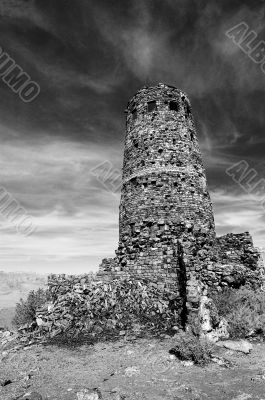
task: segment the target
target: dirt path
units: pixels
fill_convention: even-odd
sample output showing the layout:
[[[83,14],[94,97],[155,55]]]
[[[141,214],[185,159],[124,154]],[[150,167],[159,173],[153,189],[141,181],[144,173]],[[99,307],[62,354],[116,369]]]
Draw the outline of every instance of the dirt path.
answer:
[[[0,362],[0,380],[12,380],[11,384],[0,388],[0,400],[14,400],[28,391],[38,391],[44,399],[55,400],[77,400],[76,393],[85,388],[100,388],[104,400],[124,399],[129,400],[177,400],[181,399],[192,400],[200,399],[221,400],[265,400],[265,344],[255,344],[251,355],[245,355],[221,349],[223,355],[233,363],[232,368],[225,368],[213,363],[206,367],[186,366],[168,354],[168,350],[174,345],[174,338],[161,341],[155,339],[149,340],[145,339],[129,342],[124,339],[114,343],[101,343],[94,346],[85,346],[72,350],[59,348],[52,346],[45,347],[37,345],[10,354]]]

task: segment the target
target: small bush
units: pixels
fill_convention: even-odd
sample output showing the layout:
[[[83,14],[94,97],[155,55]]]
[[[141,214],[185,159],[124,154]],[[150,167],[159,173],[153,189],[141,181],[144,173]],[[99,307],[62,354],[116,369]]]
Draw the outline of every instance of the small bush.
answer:
[[[48,295],[46,290],[42,289],[38,289],[37,291],[30,291],[28,296],[26,300],[21,299],[19,303],[16,304],[15,315],[12,322],[15,327],[18,328],[23,325],[33,323],[36,319],[36,312],[37,308],[43,306],[48,299]]]
[[[210,361],[211,357],[211,350],[212,346],[205,340],[200,338],[192,333],[183,332],[178,335],[176,343],[174,347],[169,352],[174,355],[181,360],[193,361],[196,365],[205,365]]]
[[[217,308],[219,315],[227,320],[229,333],[232,338],[243,338],[249,335],[251,332],[256,333],[262,333],[264,336],[265,330],[265,293],[261,290],[256,291],[243,287],[239,289],[227,289],[219,293],[210,295],[212,298]]]

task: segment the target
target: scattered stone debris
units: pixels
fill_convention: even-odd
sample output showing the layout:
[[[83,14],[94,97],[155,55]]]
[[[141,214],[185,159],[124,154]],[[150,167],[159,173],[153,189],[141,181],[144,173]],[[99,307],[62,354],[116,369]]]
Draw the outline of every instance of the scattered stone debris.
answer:
[[[223,357],[216,357],[216,356],[211,358],[211,361],[219,365],[220,366],[227,368],[229,368],[233,367],[233,363],[232,362],[228,360]]]
[[[25,330],[23,330],[23,333],[19,332],[12,331],[8,331],[0,332],[0,362],[2,362],[10,355],[8,354],[16,352],[20,349],[23,348],[27,348],[27,346],[32,344],[35,343],[31,340],[32,336],[32,331],[30,334]]]
[[[261,372],[263,373],[260,373],[254,377],[251,378],[252,381],[257,381],[255,380],[260,381],[265,381],[265,372]]]
[[[247,393],[243,393],[237,396],[232,398],[232,400],[248,400],[253,398],[252,395],[251,395]]]

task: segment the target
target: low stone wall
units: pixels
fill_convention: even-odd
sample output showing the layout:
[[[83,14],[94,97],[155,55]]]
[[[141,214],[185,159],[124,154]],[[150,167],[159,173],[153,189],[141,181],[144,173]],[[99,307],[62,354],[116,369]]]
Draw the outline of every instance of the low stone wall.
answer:
[[[95,274],[77,276],[57,275],[50,275],[48,279],[48,291],[52,300],[37,310],[36,321],[38,326],[36,335],[52,337],[64,332],[71,335],[80,333],[95,335],[119,334],[121,330],[125,335],[125,331],[132,334],[134,330],[145,333],[148,331],[153,332],[164,332],[172,330],[174,326],[179,325],[182,317],[180,312],[183,308],[182,299],[175,294],[165,282],[161,282],[157,279],[152,280],[141,277],[133,279],[120,274],[118,279],[114,274],[99,276]]]
[[[166,235],[164,231],[165,249],[170,245],[173,249],[174,259],[174,269],[169,269],[165,259],[165,268],[155,269],[156,263],[153,269],[143,263],[143,268],[134,267],[130,268],[130,264],[121,264],[119,257],[103,259],[98,272],[94,274],[74,275],[50,275],[48,279],[48,286],[53,302],[70,293],[84,293],[85,287],[92,282],[96,284],[109,284],[117,280],[128,280],[134,282],[138,281],[158,291],[162,297],[166,295],[168,299],[174,306],[175,311],[180,315],[183,325],[188,324],[198,316],[202,298],[211,290],[220,290],[225,287],[231,287],[238,288],[243,285],[254,288],[262,287],[265,281],[263,260],[260,253],[253,245],[252,238],[248,232],[240,234],[228,234],[214,240],[202,230],[191,224],[180,224],[175,231],[181,235],[174,242],[166,240]],[[146,241],[142,241],[143,245],[150,246],[146,237]],[[136,253],[141,251],[141,249],[133,248]]]
[[[257,266],[261,261],[261,253],[254,247],[252,238],[248,231],[244,233],[236,234],[230,233],[226,235],[217,238],[215,244],[217,251],[218,255],[218,259],[222,261],[225,264],[231,263],[234,264],[242,264],[251,269],[255,270]]]
[[[202,271],[202,278],[206,281],[209,286],[218,286],[216,287],[231,286],[237,288],[244,285],[254,288],[262,287],[265,281],[264,266],[262,256],[258,249],[254,247],[251,235],[247,232],[239,234],[228,234],[216,239],[214,250],[217,259],[216,262],[207,264],[207,270]]]
[[[96,274],[70,275],[61,274],[59,275],[51,274],[53,275],[48,276],[48,281],[47,286],[52,299],[54,300],[65,294],[70,293],[74,288],[75,290],[79,287],[82,288],[91,283],[91,282],[98,283],[102,282],[106,283],[110,283],[115,280],[119,279],[123,280],[124,279],[137,281],[142,282],[151,286],[162,293],[166,293],[170,294],[170,299],[173,300],[182,298],[176,292],[175,287],[172,283],[171,278],[161,277],[162,276],[145,277],[141,275],[136,275],[132,276],[131,274],[124,272],[106,271],[104,272],[100,272]]]
[[[144,259],[142,265],[136,266],[142,262],[139,256],[141,250],[131,245],[131,251],[136,265],[130,268],[130,263],[122,263],[121,249],[116,252],[120,255],[115,258],[104,259],[99,268],[99,273],[104,275],[111,274],[143,277],[152,279],[152,277],[159,276],[161,279],[166,278],[173,284],[179,277],[178,273],[181,268],[180,263],[181,259],[185,265],[186,273],[202,277],[203,280],[210,285],[232,283],[232,279],[226,277],[244,273],[245,277],[241,284],[262,285],[264,281],[264,263],[260,252],[254,247],[251,235],[247,232],[240,234],[229,234],[216,238],[215,241],[209,238],[200,230],[197,231],[192,225],[188,226],[181,225],[175,231],[182,235],[180,239],[176,239],[170,243],[165,232],[164,236],[165,244],[161,250],[161,261],[165,263],[163,270],[157,269],[155,261],[152,266],[144,264]],[[151,245],[147,238],[141,242],[151,248]],[[173,261],[174,269],[169,263]],[[171,252],[167,256],[170,247]]]
[[[259,251],[254,247],[251,235],[247,232],[240,234],[229,234],[213,239],[201,229],[197,229],[196,224],[186,224],[180,223],[178,226],[174,225],[175,241],[167,240],[165,231],[161,232],[160,241],[164,236],[165,244],[161,249],[161,262],[163,258],[163,248],[166,252],[169,247],[173,251],[169,259],[174,259],[174,269],[168,267],[165,254],[164,269],[156,268],[156,264],[146,266],[144,262],[140,268],[137,267],[140,261],[138,254],[142,251],[131,243],[131,252],[134,256],[131,262],[137,264],[130,268],[130,262],[121,263],[123,253],[129,253],[119,248],[116,258],[103,260],[98,275],[102,279],[109,281],[124,276],[134,279],[144,279],[151,280],[162,289],[170,289],[179,300],[179,305],[184,308],[178,311],[187,315],[183,319],[187,321],[199,311],[201,294],[206,293],[210,290],[219,291],[225,287],[239,288],[242,284],[255,289],[264,286],[265,279],[263,259]],[[143,246],[151,246],[147,237],[140,240]],[[172,239],[172,229],[169,234]]]
[[[83,286],[92,282],[98,280],[96,274],[90,273],[91,274],[74,275],[58,274],[60,275],[52,274],[48,276],[47,287],[52,300],[54,300],[61,296],[71,292],[75,286],[79,286],[79,285]]]

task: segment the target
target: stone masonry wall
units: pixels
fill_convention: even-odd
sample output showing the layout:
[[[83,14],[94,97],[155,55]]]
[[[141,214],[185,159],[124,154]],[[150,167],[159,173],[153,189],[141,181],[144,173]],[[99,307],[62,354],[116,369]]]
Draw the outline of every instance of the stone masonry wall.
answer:
[[[160,84],[154,87],[143,88],[129,101],[127,109],[126,130],[119,224],[119,242],[115,258],[103,260],[98,273],[99,278],[109,280],[120,277],[144,278],[155,281],[165,288],[169,286],[185,309],[186,314],[198,313],[202,291],[206,288],[218,291],[225,286],[238,287],[245,284],[254,288],[262,286],[264,281],[264,267],[261,256],[253,246],[252,238],[248,233],[238,234],[229,234],[216,239],[212,206],[208,190],[205,172],[192,116],[190,103],[185,93],[171,86]]]
[[[125,272],[138,273],[148,276],[159,275],[172,280],[179,292],[178,276],[180,268],[178,258],[178,240],[182,233],[182,226],[192,223],[196,225],[196,229],[204,232],[213,239],[215,235],[212,207],[207,187],[206,178],[191,112],[191,107],[187,96],[178,89],[160,83],[158,86],[140,89],[128,104],[127,111],[126,130],[120,210],[119,243],[116,253],[118,268]]]

